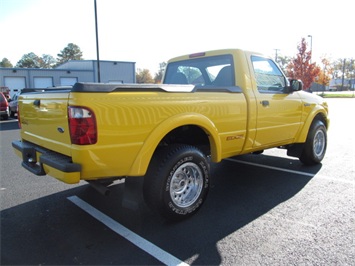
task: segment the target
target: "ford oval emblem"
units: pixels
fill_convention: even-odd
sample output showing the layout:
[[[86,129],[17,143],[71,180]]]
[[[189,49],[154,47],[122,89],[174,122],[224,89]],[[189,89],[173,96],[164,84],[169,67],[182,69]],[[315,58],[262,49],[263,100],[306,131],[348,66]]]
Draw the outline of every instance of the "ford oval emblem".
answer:
[[[58,127],[57,129],[59,133],[64,133],[64,129],[62,127]]]

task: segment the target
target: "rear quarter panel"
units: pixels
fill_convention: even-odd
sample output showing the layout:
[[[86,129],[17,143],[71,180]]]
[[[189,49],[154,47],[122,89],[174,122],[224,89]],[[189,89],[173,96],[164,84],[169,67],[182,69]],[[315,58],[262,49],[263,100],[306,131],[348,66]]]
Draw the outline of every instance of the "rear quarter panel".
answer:
[[[247,106],[244,95],[240,93],[214,92],[177,93],[157,92],[111,92],[109,93],[71,93],[69,104],[79,106],[87,106],[95,113],[98,133],[98,142],[94,145],[82,146],[72,145],[72,158],[75,163],[81,163],[83,167],[82,175],[84,179],[94,179],[100,176],[144,175],[152,154],[163,137],[172,130],[180,125],[188,123],[200,126],[212,139],[214,135],[219,140],[211,141],[216,144],[214,157],[216,160],[233,155],[242,149],[244,142],[244,137],[230,139],[228,136],[246,136]]]

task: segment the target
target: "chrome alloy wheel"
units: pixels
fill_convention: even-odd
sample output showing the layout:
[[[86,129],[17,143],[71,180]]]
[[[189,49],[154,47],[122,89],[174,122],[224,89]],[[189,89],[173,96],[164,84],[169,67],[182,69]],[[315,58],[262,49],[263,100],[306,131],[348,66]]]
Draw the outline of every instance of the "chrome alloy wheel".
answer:
[[[196,202],[200,195],[203,187],[203,174],[200,168],[196,164],[191,162],[187,162],[179,166],[172,177],[170,185],[170,195],[173,203],[179,207],[185,208],[190,206]]]
[[[315,156],[319,157],[322,156],[323,153],[325,148],[326,142],[326,138],[325,134],[322,130],[318,130],[315,135],[313,141],[313,149]]]

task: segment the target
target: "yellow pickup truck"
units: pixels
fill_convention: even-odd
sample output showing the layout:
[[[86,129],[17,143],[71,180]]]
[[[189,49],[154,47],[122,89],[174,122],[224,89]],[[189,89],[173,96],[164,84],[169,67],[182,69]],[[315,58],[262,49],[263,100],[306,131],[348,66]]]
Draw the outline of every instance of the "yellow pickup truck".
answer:
[[[302,83],[298,80],[288,80],[273,60],[260,54],[237,49],[227,49],[191,54],[171,59],[167,65],[162,84],[117,84],[77,83],[72,87],[65,87],[21,94],[18,107],[21,139],[12,143],[13,148],[22,161],[22,166],[36,175],[48,175],[70,184],[84,180],[98,187],[110,180],[125,178],[144,177],[143,194],[148,205],[169,220],[179,220],[197,212],[206,198],[210,179],[210,162],[216,163],[226,158],[243,154],[261,152],[265,149],[280,147],[287,149],[287,155],[299,158],[302,163],[309,165],[320,163],[325,155],[327,143],[327,129],[329,124],[327,104],[321,97],[302,91]]]

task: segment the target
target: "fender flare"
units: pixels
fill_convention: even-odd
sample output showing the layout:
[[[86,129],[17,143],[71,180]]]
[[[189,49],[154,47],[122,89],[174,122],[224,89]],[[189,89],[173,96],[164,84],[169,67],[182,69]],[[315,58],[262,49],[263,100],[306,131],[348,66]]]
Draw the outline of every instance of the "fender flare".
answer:
[[[197,126],[201,128],[205,131],[208,136],[210,143],[211,147],[211,157],[212,161],[217,162],[221,161],[221,144],[217,128],[216,127],[211,120],[207,118],[207,117],[197,113],[185,113],[176,115],[165,120],[155,127],[154,130],[150,133],[136,157],[135,161],[133,163],[129,172],[129,176],[143,176],[146,172],[152,157],[158,145],[165,136],[173,130],[179,127],[186,125],[193,125]]]
[[[311,127],[311,125],[315,119],[318,119],[324,123],[326,128],[328,129],[329,125],[329,119],[325,111],[322,107],[323,106],[316,106],[308,116],[305,121],[302,128],[301,128],[299,133],[295,141],[297,143],[303,143],[306,141],[310,127]]]

